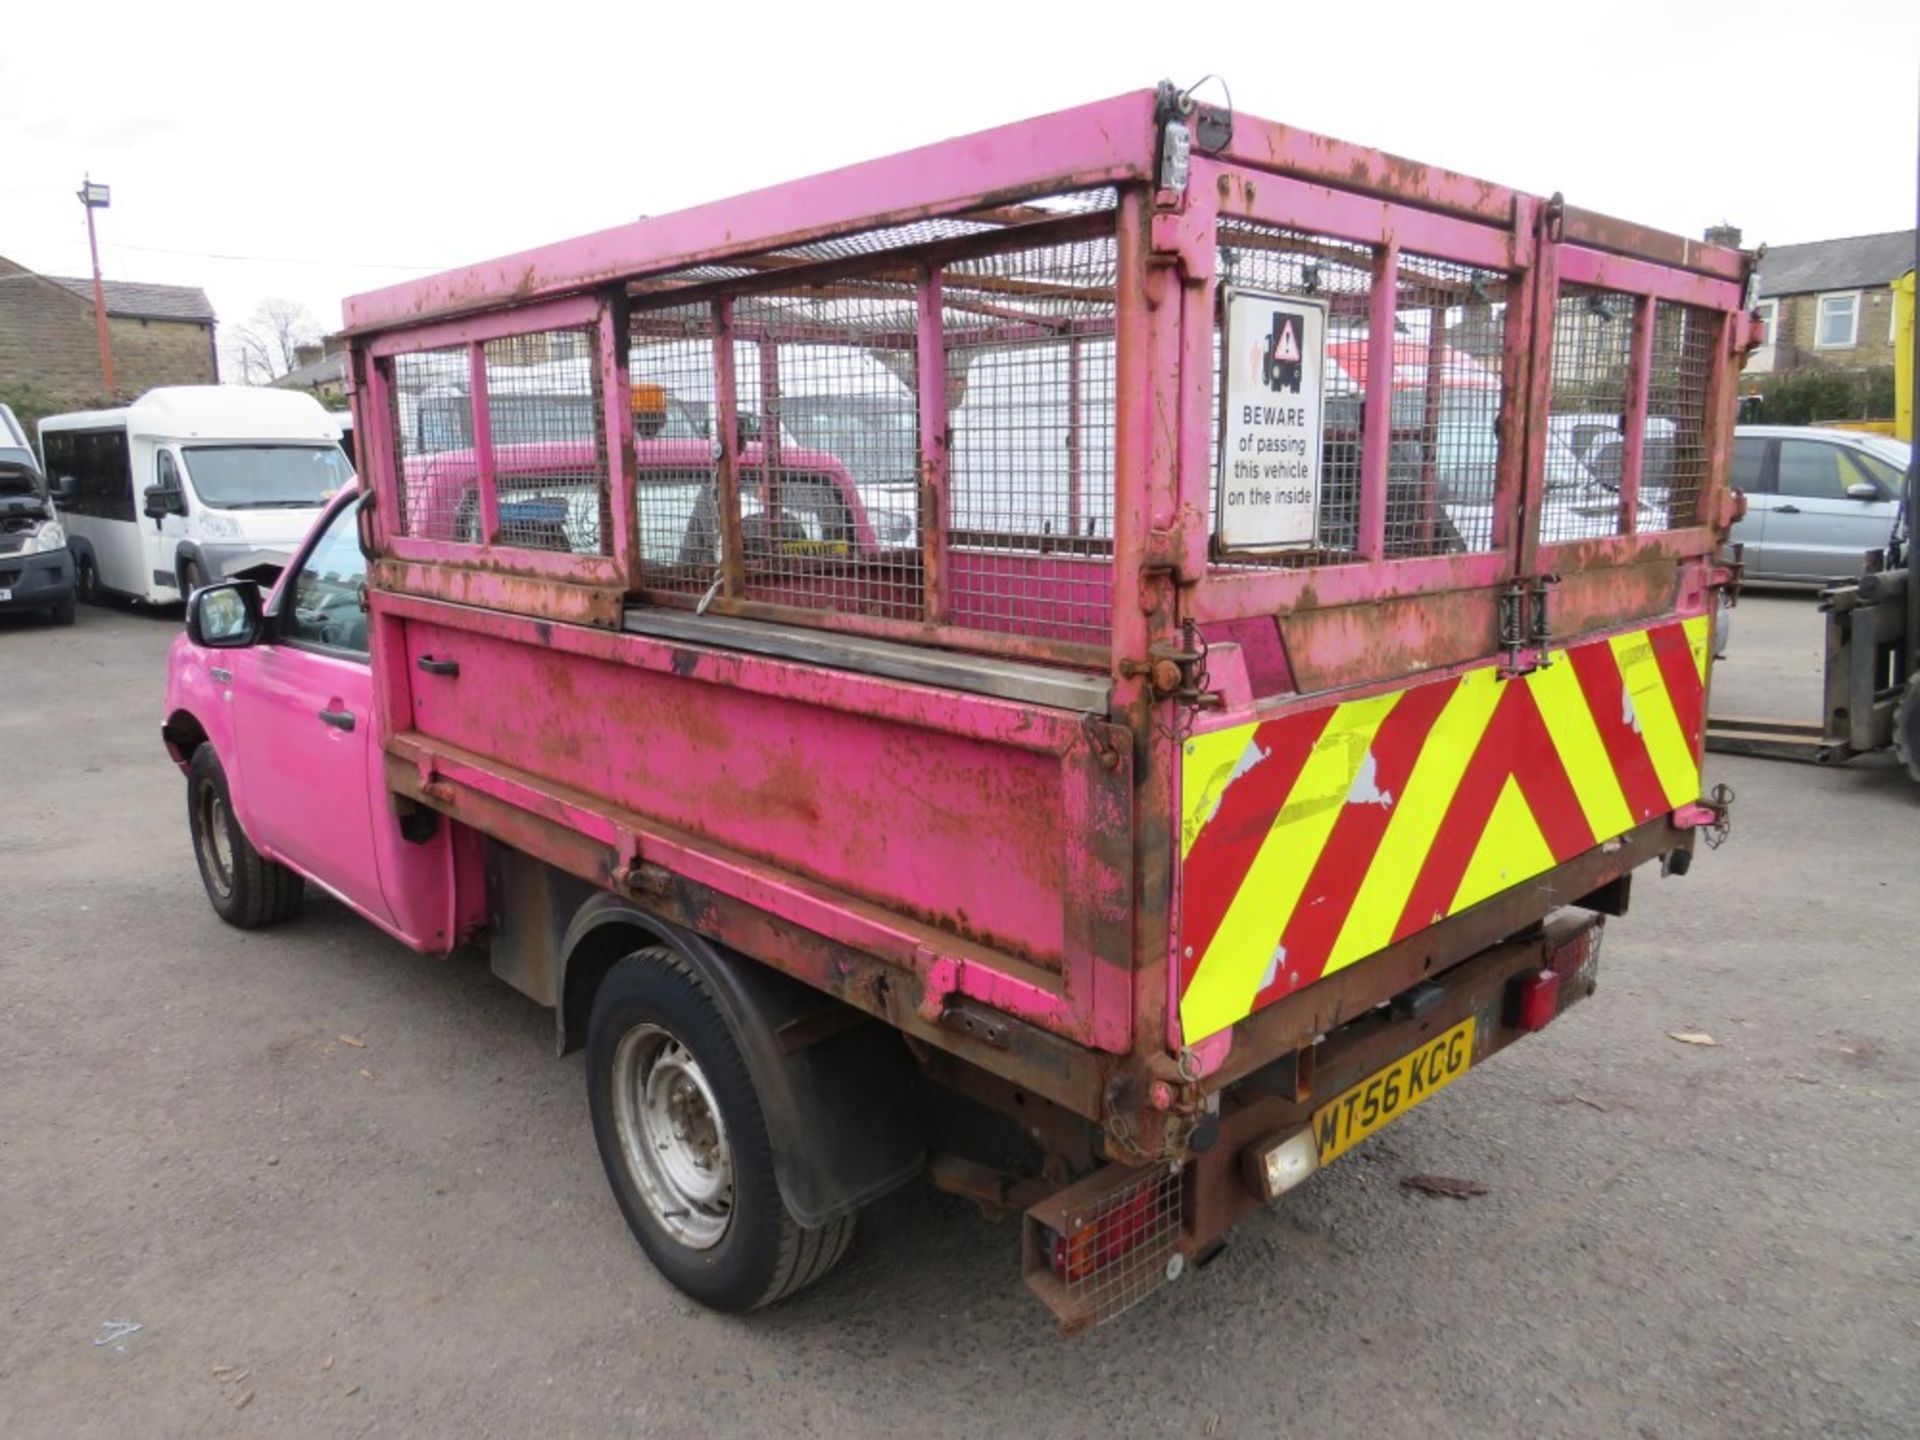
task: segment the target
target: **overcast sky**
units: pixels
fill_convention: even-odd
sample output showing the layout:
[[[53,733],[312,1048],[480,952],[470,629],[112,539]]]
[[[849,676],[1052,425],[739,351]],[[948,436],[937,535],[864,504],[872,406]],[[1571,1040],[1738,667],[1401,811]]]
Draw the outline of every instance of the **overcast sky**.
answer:
[[[1223,72],[1239,109],[1689,235],[1725,218],[1772,245],[1914,225],[1920,3],[1837,0],[1494,5],[1411,3],[1100,6],[1085,0],[859,6],[751,3],[474,6],[429,19],[401,3],[309,5],[48,4],[12,7],[0,45],[0,254],[50,274],[88,271],[84,217],[74,194],[85,171],[112,186],[113,207],[100,217],[106,276],[203,286],[224,323],[242,323],[264,296],[297,298],[333,329],[346,294],[1122,91]]]

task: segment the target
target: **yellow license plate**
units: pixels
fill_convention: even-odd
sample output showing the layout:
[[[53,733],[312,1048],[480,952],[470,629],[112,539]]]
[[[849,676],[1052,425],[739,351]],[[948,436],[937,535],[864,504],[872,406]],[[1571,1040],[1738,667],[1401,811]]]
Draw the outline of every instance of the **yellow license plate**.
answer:
[[[1314,1112],[1311,1121],[1321,1164],[1332,1161],[1466,1072],[1472,1063],[1475,1023],[1471,1016],[1439,1036],[1342,1093]]]

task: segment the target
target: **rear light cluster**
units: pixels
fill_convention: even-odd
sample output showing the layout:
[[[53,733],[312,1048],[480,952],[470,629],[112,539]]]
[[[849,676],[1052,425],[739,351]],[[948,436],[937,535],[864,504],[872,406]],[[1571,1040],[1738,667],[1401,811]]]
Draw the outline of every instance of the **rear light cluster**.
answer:
[[[1043,1253],[1053,1276],[1066,1288],[1070,1310],[1094,1323],[1122,1312],[1166,1280],[1177,1277],[1185,1263],[1179,1250],[1182,1178],[1180,1166],[1143,1168],[1129,1176],[1127,1182],[1090,1203],[1073,1207],[1067,1229],[1042,1228]]]
[[[1603,927],[1597,922],[1558,945],[1540,970],[1520,977],[1513,982],[1508,992],[1507,1021],[1515,1028],[1531,1032],[1540,1030],[1556,1018],[1561,1008],[1561,987],[1583,985],[1591,990],[1591,972],[1597,963]]]
[[[1158,1184],[1148,1184],[1122,1197],[1096,1217],[1069,1234],[1053,1233],[1049,1250],[1051,1268],[1060,1279],[1071,1284],[1088,1280],[1098,1271],[1112,1265],[1139,1250],[1144,1245],[1162,1237],[1165,1221]]]

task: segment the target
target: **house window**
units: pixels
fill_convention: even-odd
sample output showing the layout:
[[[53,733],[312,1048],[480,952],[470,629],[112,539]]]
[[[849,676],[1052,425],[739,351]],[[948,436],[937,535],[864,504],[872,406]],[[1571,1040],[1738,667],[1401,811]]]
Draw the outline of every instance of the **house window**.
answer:
[[[1856,344],[1861,296],[1859,291],[1820,295],[1818,301],[1815,347],[1821,349],[1851,348]]]
[[[1750,352],[1745,368],[1748,372],[1763,373],[1772,371],[1775,363],[1777,326],[1779,321],[1779,301],[1775,299],[1765,299],[1758,302],[1756,309],[1764,328],[1764,341]]]

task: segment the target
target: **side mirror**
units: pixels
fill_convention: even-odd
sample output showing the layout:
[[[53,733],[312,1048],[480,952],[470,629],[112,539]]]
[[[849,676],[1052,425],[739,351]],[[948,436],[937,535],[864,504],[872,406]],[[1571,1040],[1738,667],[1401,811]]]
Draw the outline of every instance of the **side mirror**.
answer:
[[[55,497],[62,500],[71,500],[78,492],[78,485],[75,477],[68,475],[62,475],[55,480],[53,490]]]
[[[168,515],[185,515],[184,497],[178,488],[155,485],[147,487],[143,492],[144,504],[144,515],[158,521]]]
[[[188,601],[186,623],[188,637],[194,644],[211,649],[244,648],[259,642],[264,628],[262,595],[259,585],[252,581],[237,581],[205,587],[195,592]]]
[[[1861,501],[1877,501],[1883,498],[1879,487],[1871,483],[1865,482],[1857,482],[1847,486],[1847,494],[1849,498]]]

